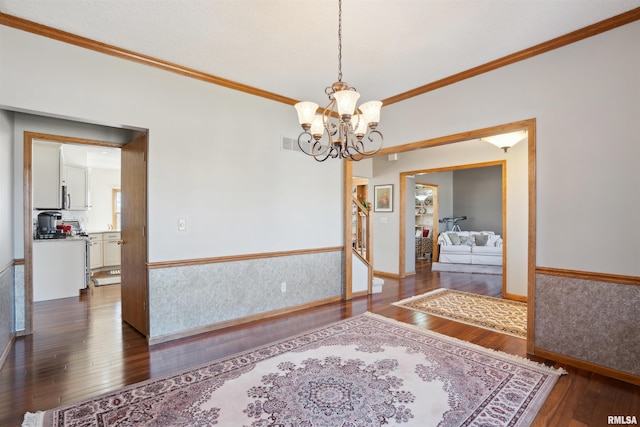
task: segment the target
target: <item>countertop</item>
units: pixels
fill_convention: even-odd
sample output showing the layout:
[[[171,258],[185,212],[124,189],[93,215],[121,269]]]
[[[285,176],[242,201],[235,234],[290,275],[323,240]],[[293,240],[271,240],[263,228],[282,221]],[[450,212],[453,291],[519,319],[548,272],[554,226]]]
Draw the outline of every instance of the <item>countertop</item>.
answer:
[[[34,244],[35,243],[48,242],[60,242],[81,241],[85,241],[89,238],[86,236],[69,236],[63,239],[33,239]]]

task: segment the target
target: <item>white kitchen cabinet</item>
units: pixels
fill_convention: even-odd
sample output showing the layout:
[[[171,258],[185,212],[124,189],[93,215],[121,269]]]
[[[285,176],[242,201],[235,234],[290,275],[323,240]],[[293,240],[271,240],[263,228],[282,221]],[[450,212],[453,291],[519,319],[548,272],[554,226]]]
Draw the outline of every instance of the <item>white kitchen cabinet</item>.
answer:
[[[72,297],[78,297],[81,289],[85,289],[87,284],[86,265],[86,240],[80,239],[34,240],[33,247],[33,302]]]
[[[99,268],[103,266],[103,233],[90,233],[88,236],[90,243],[90,249],[89,247],[90,255],[90,269],[94,269]]]
[[[61,159],[60,144],[34,141],[32,152],[32,196],[34,209],[60,209],[62,204],[61,181]]]
[[[67,187],[67,204],[66,209],[71,210],[86,211],[88,208],[88,174],[87,169],[83,167],[71,166],[66,165],[64,168],[65,176],[64,183]]]
[[[121,235],[119,232],[109,232],[103,234],[103,266],[107,267],[112,266],[119,266],[121,263],[121,246],[119,243]]]

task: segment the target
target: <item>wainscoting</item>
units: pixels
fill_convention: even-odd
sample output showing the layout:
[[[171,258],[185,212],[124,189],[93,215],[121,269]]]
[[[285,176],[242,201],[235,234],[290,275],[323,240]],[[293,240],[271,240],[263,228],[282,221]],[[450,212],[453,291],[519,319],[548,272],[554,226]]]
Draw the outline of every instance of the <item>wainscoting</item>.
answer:
[[[13,343],[15,327],[14,322],[15,317],[14,300],[15,289],[14,288],[14,274],[15,266],[12,264],[3,268],[0,272],[0,368],[6,357],[6,353]]]
[[[154,344],[200,333],[226,326],[235,321],[248,320],[264,315],[286,312],[287,310],[340,299],[342,291],[342,248],[330,250],[310,253],[304,252],[251,256],[233,259],[186,262],[175,265],[170,264],[151,266],[149,273],[149,296],[150,330],[149,343]]]
[[[557,272],[550,269],[544,274],[536,273],[535,302],[535,354],[578,365],[620,379],[638,384],[640,380],[640,336],[637,331],[640,320],[640,311],[638,306],[640,299],[640,287],[636,282],[639,278],[624,278],[617,284],[615,275],[609,280],[605,277],[587,278],[561,271]]]

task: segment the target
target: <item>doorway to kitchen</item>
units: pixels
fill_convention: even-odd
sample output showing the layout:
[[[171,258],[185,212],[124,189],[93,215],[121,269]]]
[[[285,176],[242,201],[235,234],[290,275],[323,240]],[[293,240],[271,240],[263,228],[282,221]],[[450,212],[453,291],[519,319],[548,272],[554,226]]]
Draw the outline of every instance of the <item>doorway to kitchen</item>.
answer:
[[[34,162],[34,142],[48,142],[69,148],[68,152],[72,158],[75,152],[100,151],[117,152],[118,162],[124,157],[120,153],[121,148],[127,147],[130,143],[123,144],[90,139],[79,138],[25,131],[24,136],[24,164],[23,179],[24,213],[23,217],[24,225],[25,290],[24,297],[24,312],[25,334],[33,334],[34,284],[34,239],[33,225],[34,209],[40,206],[34,206],[33,198],[34,194],[34,171],[37,166]],[[124,240],[119,234],[125,230],[118,230],[113,221],[119,219],[114,213],[112,205],[112,188],[109,188],[107,196],[87,191],[84,201],[85,210],[90,206],[103,204],[100,215],[95,209],[91,221],[87,220],[90,214],[84,213],[84,227],[91,223],[90,227],[94,229],[101,228],[97,225],[102,223],[102,228],[108,231],[118,232],[117,239],[108,240],[108,249],[104,252],[104,243],[101,242],[100,260],[104,260],[103,253],[120,255]],[[139,210],[146,220],[146,165],[144,169],[145,183],[141,186],[144,190],[141,203],[136,201],[136,196],[130,198],[130,203],[123,203],[119,206],[121,214],[132,208]],[[125,201],[128,193],[139,194],[120,185],[120,170],[116,172],[112,171],[100,177],[96,175],[96,180],[117,182],[118,191]],[[133,243],[142,240],[143,254],[146,260],[146,237],[137,233],[129,233],[128,242]],[[121,298],[123,302],[127,300],[126,306],[146,306],[145,302],[134,302],[128,300],[133,297],[123,294]],[[113,264],[109,270],[123,270],[119,261],[112,261],[107,257],[107,264]],[[129,266],[124,268],[146,269],[145,261],[141,265]],[[146,154],[146,132],[137,138],[144,140],[144,150]],[[88,271],[91,264],[90,257],[87,255],[85,267]],[[64,166],[61,161],[57,166],[64,174]],[[61,208],[66,208],[71,204],[64,200]],[[139,286],[146,288],[146,281]],[[85,180],[89,182],[89,177],[85,174]],[[84,282],[85,286],[89,286],[88,280]],[[139,331],[145,334],[147,330]],[[111,178],[104,178],[107,174]],[[118,175],[116,181],[114,174]]]

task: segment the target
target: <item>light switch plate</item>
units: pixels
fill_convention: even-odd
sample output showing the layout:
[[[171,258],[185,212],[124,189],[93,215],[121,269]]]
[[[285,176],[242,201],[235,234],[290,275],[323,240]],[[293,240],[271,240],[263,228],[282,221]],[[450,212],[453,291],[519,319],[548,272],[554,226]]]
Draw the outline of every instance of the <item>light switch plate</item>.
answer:
[[[179,219],[178,222],[178,230],[181,231],[185,231],[186,229],[186,220],[182,219]]]

